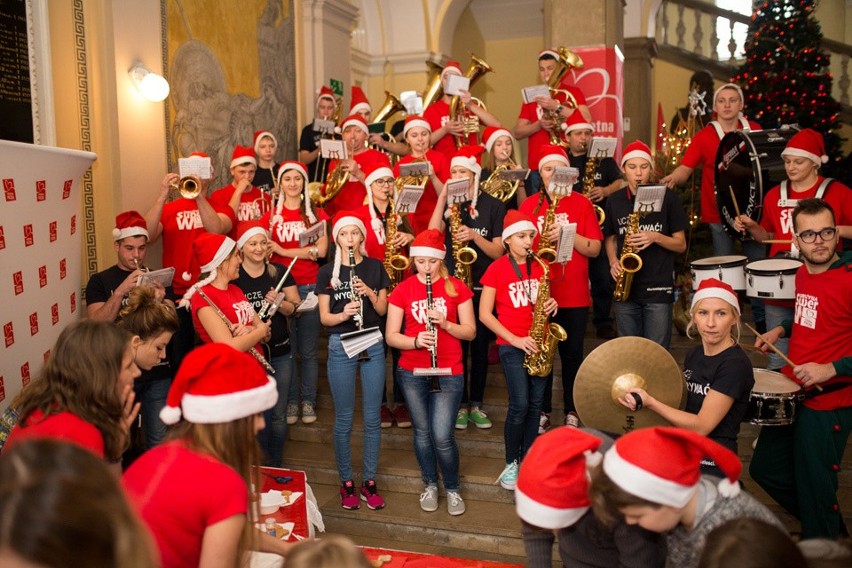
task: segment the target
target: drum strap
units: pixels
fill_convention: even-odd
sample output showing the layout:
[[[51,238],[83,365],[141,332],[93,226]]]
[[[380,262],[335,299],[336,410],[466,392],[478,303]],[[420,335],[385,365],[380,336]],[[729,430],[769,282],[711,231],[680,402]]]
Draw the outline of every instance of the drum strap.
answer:
[[[852,381],[844,381],[831,384],[832,385],[822,385],[822,391],[819,391],[815,388],[805,392],[804,395],[805,399],[813,398],[841,390],[845,388],[852,387]]]
[[[724,137],[726,133],[724,131],[721,126],[719,122],[714,120],[708,124],[712,125],[720,139]],[[740,116],[738,119],[740,124],[740,129],[747,132],[751,130],[750,126],[748,122],[744,117]]]
[[[788,198],[788,180],[783,180],[780,185],[780,198],[778,204],[779,207],[796,207],[799,200],[791,199]],[[822,199],[828,187],[834,180],[833,178],[825,178],[816,191],[815,198]]]

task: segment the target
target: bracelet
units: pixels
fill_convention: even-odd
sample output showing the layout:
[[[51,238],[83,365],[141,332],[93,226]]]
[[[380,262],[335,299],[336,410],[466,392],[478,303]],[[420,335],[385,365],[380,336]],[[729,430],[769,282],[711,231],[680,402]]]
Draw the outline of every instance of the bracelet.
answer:
[[[560,115],[564,109],[564,106],[560,104],[557,108],[556,111],[557,114]]]
[[[418,338],[419,337],[415,336],[414,341],[414,349],[419,349],[418,342]]]

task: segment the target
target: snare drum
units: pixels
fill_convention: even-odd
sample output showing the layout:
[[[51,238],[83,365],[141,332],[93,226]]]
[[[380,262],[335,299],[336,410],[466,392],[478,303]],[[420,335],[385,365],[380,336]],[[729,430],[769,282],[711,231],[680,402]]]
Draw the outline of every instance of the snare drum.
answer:
[[[719,256],[696,260],[690,263],[693,290],[697,290],[702,280],[709,278],[715,278],[730,285],[735,290],[746,290],[745,274],[743,270],[747,262],[747,257],[738,255],[729,255],[727,256]]]
[[[746,296],[756,298],[765,298],[789,300],[795,299],[795,274],[802,265],[802,261],[788,258],[772,258],[755,261],[747,264],[744,270],[746,277]]]
[[[788,425],[793,423],[799,402],[804,398],[800,386],[790,379],[780,373],[758,368],[754,368],[755,384],[751,393],[747,410],[742,421],[764,426],[781,425]]]

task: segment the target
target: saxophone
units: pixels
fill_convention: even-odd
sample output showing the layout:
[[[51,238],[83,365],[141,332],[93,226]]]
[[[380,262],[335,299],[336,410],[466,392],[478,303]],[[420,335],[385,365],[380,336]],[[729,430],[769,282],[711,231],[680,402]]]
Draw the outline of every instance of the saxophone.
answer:
[[[390,212],[386,215],[385,222],[385,252],[383,264],[390,279],[391,283],[388,289],[388,294],[401,282],[403,273],[408,269],[410,262],[407,257],[399,253],[399,251],[392,243],[397,233],[398,229],[399,215],[396,211],[394,200],[389,197],[390,207]]]
[[[554,262],[557,257],[556,251],[545,238],[546,234],[555,222],[556,212],[559,200],[562,196],[556,195],[551,197],[551,201],[546,212],[540,234],[541,235],[536,253],[536,257],[548,263]],[[543,188],[541,191],[545,191]]]
[[[533,323],[530,329],[530,335],[537,344],[537,352],[525,354],[524,366],[530,376],[544,377],[551,373],[558,342],[563,341],[568,337],[564,328],[558,324],[550,322],[544,306],[550,298],[549,269],[548,263],[544,261],[537,255],[530,251],[529,255],[541,265],[543,273],[539,280],[538,291],[533,313]]]
[[[472,278],[470,266],[477,260],[477,254],[475,250],[468,246],[463,246],[461,242],[453,238],[452,241],[452,251],[455,264],[455,269],[454,276],[463,281],[468,288],[472,288]],[[461,209],[460,204],[456,203],[451,206],[449,222],[451,236],[453,235],[462,227],[461,218]]]
[[[642,258],[638,254],[636,248],[628,244],[627,239],[632,235],[639,231],[640,212],[633,212],[628,215],[624,243],[619,260],[622,271],[617,278],[613,297],[616,302],[626,302],[629,297],[634,273],[638,272],[642,268],[643,262]]]
[[[588,197],[591,191],[594,187],[595,177],[595,172],[600,162],[600,158],[594,158],[587,154],[587,158],[586,162],[582,187],[583,187],[583,194]],[[592,203],[594,209],[600,226],[602,226],[606,218],[603,208],[596,204]],[[587,152],[590,145],[587,145]]]

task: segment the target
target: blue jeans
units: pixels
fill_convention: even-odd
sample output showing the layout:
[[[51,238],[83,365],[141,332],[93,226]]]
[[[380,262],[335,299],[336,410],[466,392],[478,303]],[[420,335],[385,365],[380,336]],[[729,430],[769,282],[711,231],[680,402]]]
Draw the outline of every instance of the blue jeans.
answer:
[[[136,400],[141,403],[140,414],[146,442],[146,449],[150,449],[158,445],[166,438],[167,428],[160,418],[159,413],[166,404],[167,396],[172,383],[172,377],[157,379],[135,381],[134,388]]]
[[[412,421],[414,433],[414,449],[425,485],[437,485],[438,479],[437,469],[440,464],[445,490],[452,491],[459,491],[459,454],[454,435],[456,415],[460,404],[463,387],[463,374],[440,377],[441,393],[430,393],[430,378],[415,376],[412,372],[399,368],[400,382]]]
[[[331,334],[329,338],[328,353],[328,378],[334,406],[334,451],[341,483],[353,479],[350,438],[353,426],[356,395],[356,372],[360,367],[361,388],[362,392],[364,441],[363,456],[363,481],[374,479],[376,475],[381,438],[381,418],[380,414],[382,393],[385,383],[385,368],[384,345],[381,341],[366,350],[371,360],[359,363],[357,355],[350,359],[346,354],[341,343],[340,334]]]
[[[668,350],[670,345],[672,326],[672,319],[673,303],[646,303],[629,301],[627,302],[615,302],[615,314],[619,336],[638,336],[652,340]]]
[[[300,400],[316,405],[316,400],[318,376],[318,345],[321,328],[318,309],[303,313],[298,317],[291,319],[292,324],[290,332],[291,338],[292,367],[291,376],[296,379],[290,381],[289,403],[298,404]],[[297,286],[299,294],[302,299],[315,289],[315,284]],[[301,360],[297,365],[297,357]],[[298,367],[299,373],[295,372]]]
[[[767,331],[780,325],[783,321],[788,319],[792,320],[794,315],[794,308],[769,304],[765,304],[765,311]],[[770,350],[767,364],[767,368],[771,370],[777,370],[783,367],[785,364],[781,357]],[[785,337],[778,340],[774,345],[784,353],[787,354],[788,350],[789,338]]]
[[[725,230],[723,224],[711,223],[710,226],[714,252],[715,255],[720,256],[730,255],[734,254],[734,241]],[[749,262],[766,258],[766,245],[754,240],[742,241],[742,246],[743,254],[747,257]],[[755,298],[748,298],[752,308],[752,314],[755,322],[766,320],[764,304],[762,300]]]
[[[539,417],[542,407],[547,380],[543,377],[530,377],[523,366],[525,355],[523,351],[509,345],[499,345],[499,353],[508,391],[508,407],[504,431],[505,455],[506,463],[521,461],[538,435]]]
[[[275,405],[264,412],[266,427],[258,433],[258,442],[262,450],[266,465],[272,467],[281,467],[284,447],[287,436],[287,399],[291,381],[292,363],[292,353],[288,354],[272,357],[271,364],[275,370],[274,376],[278,393],[278,399]]]

